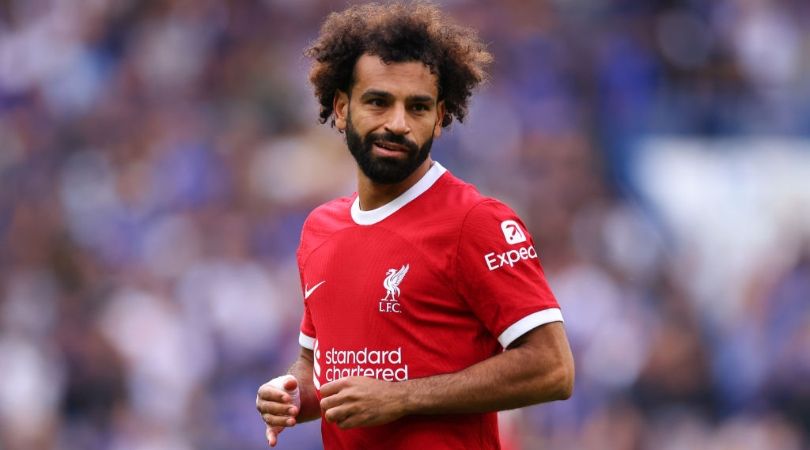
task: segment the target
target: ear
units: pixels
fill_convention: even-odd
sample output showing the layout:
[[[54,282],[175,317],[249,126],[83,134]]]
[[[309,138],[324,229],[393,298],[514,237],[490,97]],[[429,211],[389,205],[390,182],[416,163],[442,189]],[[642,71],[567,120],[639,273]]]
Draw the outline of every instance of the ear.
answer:
[[[434,126],[434,138],[439,137],[442,131],[442,124],[444,120],[446,109],[444,100],[442,100],[437,103],[437,109],[436,107],[437,115],[437,120]]]
[[[337,90],[334,97],[333,104],[333,109],[335,117],[335,124],[339,131],[343,132],[346,129],[347,123],[349,100],[348,94],[340,90]]]

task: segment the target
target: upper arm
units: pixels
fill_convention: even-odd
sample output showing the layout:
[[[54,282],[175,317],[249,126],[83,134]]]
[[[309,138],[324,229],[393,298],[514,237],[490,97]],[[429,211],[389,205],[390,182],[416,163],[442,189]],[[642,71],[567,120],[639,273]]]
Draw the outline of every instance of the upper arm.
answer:
[[[301,351],[299,355],[299,361],[310,365],[311,367],[314,363],[314,354],[313,350],[305,347],[301,347]]]
[[[314,356],[313,351],[305,347],[301,347],[301,350],[297,359],[290,368],[289,372],[301,381],[306,382],[312,379],[312,374],[314,367]]]
[[[289,369],[289,373],[296,377],[303,392],[306,391],[310,391],[313,384],[313,376],[314,366],[313,351],[303,347],[297,359]]]
[[[552,322],[537,327],[525,333],[521,336],[515,339],[509,346],[507,350],[518,348],[528,348],[547,353],[558,353],[566,350],[570,353],[569,345],[564,328],[563,322]]]
[[[535,328],[527,332],[513,341],[506,351],[513,351],[517,350],[523,353],[522,357],[531,362],[543,376],[550,376],[557,380],[560,390],[560,398],[569,398],[572,390],[575,369],[573,356],[571,352],[569,343],[562,322],[553,322]]]

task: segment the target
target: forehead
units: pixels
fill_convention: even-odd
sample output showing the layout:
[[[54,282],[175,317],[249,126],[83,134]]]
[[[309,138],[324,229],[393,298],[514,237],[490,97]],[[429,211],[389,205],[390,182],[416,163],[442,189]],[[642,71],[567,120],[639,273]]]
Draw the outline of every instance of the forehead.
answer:
[[[357,61],[354,71],[354,79],[353,92],[361,94],[368,90],[378,90],[387,92],[397,97],[406,97],[416,95],[426,95],[436,98],[438,94],[438,79],[425,64],[418,61],[384,63],[380,57],[374,55],[364,54]]]

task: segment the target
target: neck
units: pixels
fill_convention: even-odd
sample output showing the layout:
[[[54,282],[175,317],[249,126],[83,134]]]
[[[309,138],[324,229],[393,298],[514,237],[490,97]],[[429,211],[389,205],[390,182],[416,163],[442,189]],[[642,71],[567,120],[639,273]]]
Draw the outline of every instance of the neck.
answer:
[[[360,209],[366,211],[378,208],[390,202],[417,183],[427,172],[433,163],[432,159],[429,156],[414,172],[401,182],[393,184],[384,184],[376,183],[371,180],[358,168],[358,193]]]

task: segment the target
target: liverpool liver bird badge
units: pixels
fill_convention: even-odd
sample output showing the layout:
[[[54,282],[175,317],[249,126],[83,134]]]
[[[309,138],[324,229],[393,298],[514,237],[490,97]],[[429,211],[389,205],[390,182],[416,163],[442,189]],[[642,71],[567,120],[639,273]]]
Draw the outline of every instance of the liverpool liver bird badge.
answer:
[[[387,274],[383,284],[387,292],[385,297],[381,301],[397,301],[397,299],[401,293],[399,286],[409,269],[409,264],[405,264],[398,270],[392,268],[387,270]]]

